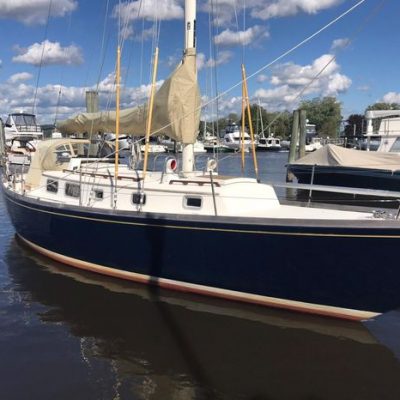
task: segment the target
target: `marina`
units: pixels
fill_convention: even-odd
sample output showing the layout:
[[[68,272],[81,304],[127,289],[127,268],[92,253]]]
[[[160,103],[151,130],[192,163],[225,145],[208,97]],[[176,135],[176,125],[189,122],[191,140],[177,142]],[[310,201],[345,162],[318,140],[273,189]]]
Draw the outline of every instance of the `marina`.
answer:
[[[50,399],[56,395],[61,398],[92,399],[117,397],[121,399],[142,398],[227,399],[336,398],[395,399],[400,396],[400,351],[398,343],[400,316],[395,311],[367,323],[343,321],[312,316],[175,292],[123,281],[71,268],[40,256],[18,240],[6,212],[4,200],[0,197],[0,273],[1,335],[0,340],[2,397],[10,400],[25,398],[27,387],[32,398]],[[266,153],[260,156],[261,180],[271,182],[283,182],[287,153]],[[221,168],[232,171],[238,164],[239,155],[233,155],[221,162]],[[246,172],[251,175],[251,164],[247,163]]]
[[[350,5],[337,0],[323,3],[305,1],[289,5],[281,0],[262,0],[245,4],[215,0],[107,0],[94,12],[92,4],[76,0],[35,2],[23,11],[7,0],[0,33],[12,22],[23,25],[11,46],[8,36],[1,55],[0,156],[0,398],[7,400],[37,399],[249,400],[284,399],[400,399],[400,270],[397,265],[400,236],[399,170],[400,96],[388,74],[361,60],[374,49],[376,60],[382,52],[378,44],[393,17],[393,5],[359,0]],[[29,44],[42,30],[42,43]],[[381,30],[373,39],[371,24]],[[266,45],[273,33],[273,46]]]

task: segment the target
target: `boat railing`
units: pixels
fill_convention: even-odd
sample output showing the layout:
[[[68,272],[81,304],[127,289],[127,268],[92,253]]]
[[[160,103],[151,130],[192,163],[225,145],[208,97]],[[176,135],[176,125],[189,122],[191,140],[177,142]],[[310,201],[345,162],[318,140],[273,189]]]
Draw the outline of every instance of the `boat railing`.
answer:
[[[107,174],[98,173],[86,171],[82,171],[82,169],[73,169],[75,170],[67,169],[63,169],[63,172],[66,173],[74,174],[78,173],[82,175],[83,176],[87,176],[95,178],[97,177],[104,178],[109,178],[109,175]],[[117,179],[122,181],[123,180],[127,180],[135,182],[141,181],[144,179],[141,177],[134,177],[124,176],[118,175]]]
[[[181,184],[185,185],[192,184],[196,184],[200,186],[202,186],[206,184],[210,185],[214,185],[218,187],[220,187],[220,183],[214,181],[200,180],[193,180],[181,179],[183,180],[177,179],[173,179],[175,180],[170,180],[169,183],[170,185],[178,183]]]
[[[42,130],[40,126],[34,125],[15,125],[19,133],[23,132],[32,133],[30,132],[42,133]]]

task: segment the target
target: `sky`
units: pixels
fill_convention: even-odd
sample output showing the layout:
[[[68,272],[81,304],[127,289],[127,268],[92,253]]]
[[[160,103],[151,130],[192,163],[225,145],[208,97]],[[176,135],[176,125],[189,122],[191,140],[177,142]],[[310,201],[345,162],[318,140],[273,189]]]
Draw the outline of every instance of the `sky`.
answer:
[[[400,68],[400,35],[397,31],[400,12],[400,0],[197,0],[197,54],[198,76],[204,107],[202,111],[202,119],[226,116],[232,112],[241,113],[241,63],[245,65],[251,102],[260,104],[269,111],[295,110],[301,100],[334,95],[342,104],[342,117],[357,113],[363,114],[367,106],[379,101],[400,102],[399,72]],[[122,41],[122,109],[147,102],[150,91],[152,57],[156,44],[160,52],[157,79],[158,87],[173,70],[181,58],[184,39],[184,0],[0,0],[0,115],[3,119],[11,112],[23,111],[36,113],[40,123],[53,123],[85,110],[85,91],[99,90],[101,110],[112,109],[115,104],[115,60],[118,40]],[[285,53],[357,5],[354,9],[287,55]],[[217,93],[223,95],[213,101]]]

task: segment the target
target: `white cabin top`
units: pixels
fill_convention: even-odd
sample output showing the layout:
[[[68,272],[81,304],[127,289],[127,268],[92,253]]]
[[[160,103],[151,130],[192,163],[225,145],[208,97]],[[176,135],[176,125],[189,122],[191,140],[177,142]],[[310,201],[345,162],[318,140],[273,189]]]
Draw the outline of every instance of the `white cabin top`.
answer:
[[[20,138],[26,137],[31,139],[34,138],[39,138],[43,137],[43,132],[41,128],[38,124],[36,120],[36,116],[33,114],[22,112],[16,113],[9,114],[7,119],[5,123],[5,134],[6,140],[11,140],[15,138]]]

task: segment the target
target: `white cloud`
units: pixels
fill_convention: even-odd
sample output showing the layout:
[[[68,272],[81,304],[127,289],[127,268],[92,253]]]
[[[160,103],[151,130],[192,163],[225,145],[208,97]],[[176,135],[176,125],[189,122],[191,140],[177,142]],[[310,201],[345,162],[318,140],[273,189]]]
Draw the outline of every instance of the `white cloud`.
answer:
[[[266,30],[266,28],[258,25],[254,25],[256,26],[251,27],[244,31],[234,31],[227,29],[215,36],[214,41],[217,45],[224,46],[231,46],[246,45],[254,43],[259,40],[263,38],[268,38],[269,34]]]
[[[349,45],[350,41],[348,38],[341,38],[333,41],[331,47],[331,51],[338,50],[345,48]]]
[[[134,1],[126,1],[116,5],[113,10],[113,17],[117,19],[121,18],[121,34],[123,38],[142,39],[142,33],[135,35],[135,30],[132,23],[136,20],[143,19],[150,21],[159,20],[167,20],[182,19],[184,16],[184,11],[181,0],[138,0]],[[150,38],[153,32],[152,32],[151,28],[144,31],[143,40]]]
[[[314,60],[312,64],[303,66],[292,63],[287,63],[278,65],[273,69],[271,77],[269,81],[271,88],[265,89],[260,89],[255,92],[255,97],[260,97],[267,103],[269,108],[275,109],[295,107],[300,100],[298,96],[303,89],[307,87],[302,96],[313,95],[320,96],[335,96],[346,91],[350,86],[352,82],[350,78],[340,73],[340,66],[333,60],[326,68],[326,66],[332,59],[332,55],[326,54]],[[320,73],[319,77],[314,82],[313,79]]]
[[[203,68],[209,68],[225,64],[229,62],[233,57],[234,53],[228,50],[224,50],[219,52],[216,60],[212,58],[206,59],[206,56],[202,53],[198,53],[197,56],[197,68],[200,72]]]
[[[28,25],[44,24],[47,19],[49,8],[49,0],[0,0],[0,19],[14,19]],[[58,0],[51,3],[51,17],[62,17],[76,9],[78,5],[77,0]]]
[[[371,89],[369,85],[361,85],[357,87],[357,91],[358,90],[362,92],[367,92],[371,90],[369,89]]]
[[[337,5],[345,0],[246,0],[246,10],[253,18],[265,20],[273,18],[293,16],[299,13],[315,14],[321,11],[328,9]],[[207,3],[198,5],[200,10],[206,12],[213,12],[214,18],[213,23],[219,26],[226,26],[235,23],[236,18],[240,16],[243,11],[242,2],[237,0],[208,0]]]
[[[89,87],[67,86],[56,84],[48,84],[38,87],[36,98],[36,111],[39,123],[53,123],[56,115],[58,120],[66,119],[77,113],[85,112],[85,92],[88,90],[93,90],[97,89],[96,85]],[[0,84],[0,91],[2,95],[0,98],[0,116],[5,116],[11,112],[27,111],[31,112],[36,90],[35,84],[22,81],[22,78],[29,78],[21,73],[18,80],[18,74],[14,74],[6,81]],[[121,87],[121,108],[133,107],[146,102],[150,93],[151,84],[134,87]],[[115,77],[114,73],[109,73],[98,85],[100,109],[105,110],[113,109],[115,106]],[[160,87],[163,82],[161,79],[156,85]],[[58,107],[59,93],[61,91],[60,104]]]
[[[180,0],[148,0],[142,1],[138,0],[136,1],[129,1],[116,5],[113,12],[114,17],[118,18],[120,15],[123,22],[127,22],[143,18],[151,21],[155,19],[164,20],[181,19],[184,15],[184,11]]]
[[[399,103],[400,105],[400,93],[393,92],[389,92],[385,94],[382,99],[382,102],[389,103]]]
[[[11,76],[8,80],[11,83],[15,83],[25,81],[32,79],[33,75],[31,73],[25,72],[21,72],[23,73],[17,73]]]
[[[265,20],[273,18],[292,16],[301,12],[309,14],[315,14],[321,11],[340,4],[343,0],[260,0],[256,0],[251,2],[253,5],[251,12],[251,17]]]
[[[260,74],[258,75],[257,76],[256,80],[258,83],[262,83],[265,82],[268,78],[268,76],[264,74]]]
[[[83,58],[81,49],[75,45],[71,45],[66,47],[62,47],[59,42],[51,42],[47,40],[41,43],[35,43],[24,49],[17,47],[16,51],[21,54],[13,57],[13,62],[23,63],[38,66],[42,63],[42,65],[77,65],[83,63]]]

